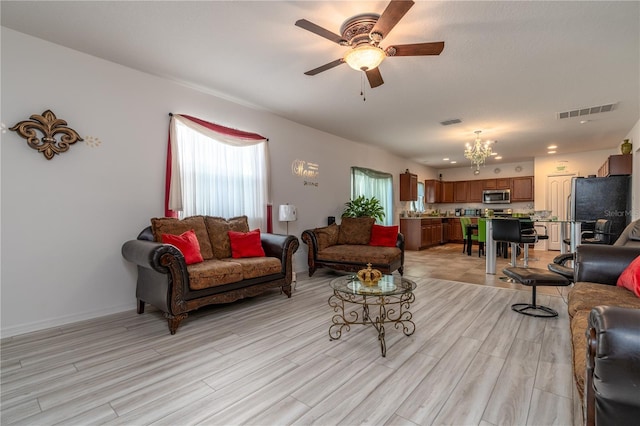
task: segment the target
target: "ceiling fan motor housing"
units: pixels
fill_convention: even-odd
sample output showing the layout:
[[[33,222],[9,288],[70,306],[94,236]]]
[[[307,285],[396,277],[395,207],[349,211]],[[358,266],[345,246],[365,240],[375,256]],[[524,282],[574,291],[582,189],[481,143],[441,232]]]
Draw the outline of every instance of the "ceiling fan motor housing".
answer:
[[[382,39],[381,35],[375,32],[375,36],[380,36],[378,41],[374,40],[370,35],[373,28],[379,19],[380,15],[372,13],[367,13],[354,16],[343,23],[340,29],[342,37],[346,40],[348,45],[355,46],[366,43],[367,44],[376,44]]]

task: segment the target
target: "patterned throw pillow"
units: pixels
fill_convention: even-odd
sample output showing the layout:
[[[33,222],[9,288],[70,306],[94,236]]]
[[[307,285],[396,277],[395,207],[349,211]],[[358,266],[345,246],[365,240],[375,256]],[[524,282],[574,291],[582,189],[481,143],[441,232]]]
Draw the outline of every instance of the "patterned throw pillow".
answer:
[[[372,227],[375,222],[375,219],[371,217],[359,217],[357,218],[343,217],[339,227],[338,244],[368,245],[370,241]]]
[[[318,245],[318,251],[322,251],[326,248],[337,244],[338,240],[339,229],[337,225],[334,223],[328,226],[314,229],[313,231],[316,237]]]
[[[207,216],[205,219],[206,227],[211,244],[214,257],[219,259],[230,258],[232,257],[231,245],[228,231],[243,232],[249,232],[248,218],[245,216],[235,217],[228,220],[220,217],[215,217]]]
[[[204,259],[212,259],[214,255],[203,216],[192,216],[181,220],[174,218],[152,218],[151,223],[152,231],[156,242],[162,242],[162,234],[179,235],[190,230],[194,231],[200,247],[200,251]]]

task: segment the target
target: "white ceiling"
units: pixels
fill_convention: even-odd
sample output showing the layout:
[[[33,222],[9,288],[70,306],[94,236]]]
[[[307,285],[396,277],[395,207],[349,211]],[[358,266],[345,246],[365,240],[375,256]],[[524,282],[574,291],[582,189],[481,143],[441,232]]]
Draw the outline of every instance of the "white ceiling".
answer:
[[[343,21],[359,13],[384,11],[388,1],[321,1],[107,2],[1,1],[1,25],[34,36],[152,74],[176,80],[228,99],[267,110],[299,123],[359,142],[380,146],[399,155],[438,168],[451,167],[445,157],[467,166],[462,154],[465,142],[473,140],[475,130],[482,130],[483,138],[499,141],[493,148],[508,162],[526,161],[546,154],[548,144],[558,145],[558,154],[615,148],[640,118],[640,2],[464,1],[417,1],[380,46],[445,40],[445,48],[440,56],[387,58],[380,67],[385,84],[373,90],[367,86],[365,102],[360,95],[361,73],[342,65],[310,78],[302,73],[341,57],[347,49],[293,25],[303,17],[337,34]],[[559,121],[556,113],[616,102],[615,111]],[[440,121],[460,118],[463,123],[444,127]]]

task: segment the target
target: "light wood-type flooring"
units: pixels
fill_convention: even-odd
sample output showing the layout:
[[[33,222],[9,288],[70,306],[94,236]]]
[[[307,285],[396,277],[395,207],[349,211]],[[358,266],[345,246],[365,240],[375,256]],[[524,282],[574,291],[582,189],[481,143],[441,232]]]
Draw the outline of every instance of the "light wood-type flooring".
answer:
[[[131,311],[1,340],[1,423],[32,425],[148,424],[171,425],[209,424],[222,425],[269,425],[292,424],[349,425],[353,424],[396,425],[454,424],[459,425],[568,425],[573,424],[571,356],[569,329],[563,290],[549,287],[537,297],[539,303],[555,308],[561,315],[555,319],[530,318],[511,311],[511,303],[530,301],[530,289],[514,287],[484,273],[484,258],[462,254],[462,246],[453,244],[406,254],[405,276],[417,282],[416,299],[411,308],[417,331],[410,337],[387,325],[387,356],[383,359],[374,328],[354,325],[336,341],[329,340],[328,330],[333,312],[326,302],[332,293],[327,283],[338,275],[321,269],[310,279],[300,271],[292,299],[276,291],[236,303],[203,309],[189,316],[172,337],[161,314],[151,306],[143,316]],[[542,267],[557,253],[531,252]]]

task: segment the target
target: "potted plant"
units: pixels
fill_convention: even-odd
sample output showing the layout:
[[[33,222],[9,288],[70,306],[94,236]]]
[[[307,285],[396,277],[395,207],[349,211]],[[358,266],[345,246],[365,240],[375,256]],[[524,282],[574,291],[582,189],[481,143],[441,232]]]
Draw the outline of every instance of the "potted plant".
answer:
[[[345,208],[342,214],[342,217],[374,217],[378,222],[382,222],[385,216],[384,208],[383,207],[378,199],[374,197],[367,198],[362,195],[344,204]]]

